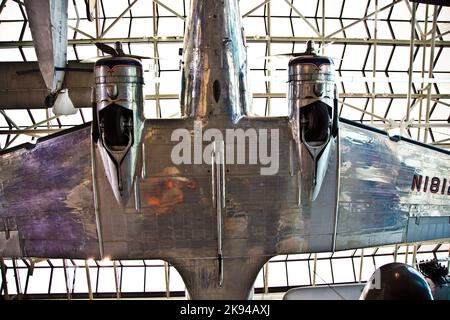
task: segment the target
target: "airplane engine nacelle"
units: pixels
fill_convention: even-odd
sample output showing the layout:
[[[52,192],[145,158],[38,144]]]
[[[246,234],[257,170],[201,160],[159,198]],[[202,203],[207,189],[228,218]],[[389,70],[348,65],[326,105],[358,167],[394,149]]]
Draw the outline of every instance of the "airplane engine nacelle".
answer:
[[[302,192],[309,200],[315,200],[320,190],[332,156],[337,154],[336,147],[338,143],[338,121],[337,98],[333,62],[331,58],[324,56],[319,56],[315,53],[311,43],[309,41],[307,51],[303,54],[291,59],[289,63],[289,91],[288,95],[290,107],[290,115],[293,129],[294,137],[298,147],[299,160],[302,178]]]
[[[106,174],[116,199],[122,205],[126,204],[133,189],[141,137],[145,120],[143,114],[143,75],[142,66],[139,60],[128,57],[114,57],[98,60],[95,65],[95,73],[94,120],[96,124],[94,131],[94,139],[99,150]]]

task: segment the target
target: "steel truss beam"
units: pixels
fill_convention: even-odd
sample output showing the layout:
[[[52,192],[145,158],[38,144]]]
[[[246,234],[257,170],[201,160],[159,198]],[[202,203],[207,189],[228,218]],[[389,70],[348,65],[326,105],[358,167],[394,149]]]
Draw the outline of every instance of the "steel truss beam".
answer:
[[[305,43],[310,40],[326,43],[356,45],[372,45],[375,43],[380,46],[394,46],[392,45],[410,47],[410,40],[406,39],[384,39],[380,38],[376,39],[366,38],[356,38],[318,37],[301,37],[297,36],[293,37],[277,36],[247,36],[246,41],[250,43],[265,43],[268,41],[275,43]],[[117,41],[133,44],[139,44],[146,43],[150,44],[155,42],[164,43],[183,43],[183,36],[153,36],[149,37],[112,38],[90,39],[68,39],[68,45],[93,45],[97,42],[106,43],[113,43]],[[33,42],[23,40],[21,41],[0,41],[0,49],[8,48],[29,47],[33,47]],[[446,40],[435,41],[435,47],[450,47],[450,41]],[[415,41],[415,46],[431,46],[431,40],[419,40]]]

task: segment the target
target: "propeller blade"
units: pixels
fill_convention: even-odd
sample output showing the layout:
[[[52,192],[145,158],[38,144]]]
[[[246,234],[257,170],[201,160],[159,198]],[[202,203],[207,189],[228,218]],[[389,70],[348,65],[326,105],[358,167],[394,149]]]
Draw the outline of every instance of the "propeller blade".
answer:
[[[110,55],[106,55],[108,56],[100,56],[92,57],[85,59],[84,59],[79,62],[84,63],[94,63],[103,58],[109,58],[113,57]]]
[[[96,42],[95,44],[97,48],[103,52],[112,56],[116,56],[119,55],[117,51],[112,47],[103,43]]]
[[[304,53],[283,53],[281,54],[277,54],[269,56],[259,57],[259,59],[269,60],[282,59],[288,59],[293,58],[304,55]],[[331,56],[327,56],[333,59],[335,61],[342,61],[343,59]]]
[[[96,0],[85,0],[86,12],[87,19],[91,22],[94,21],[94,12],[96,5]]]
[[[158,60],[161,58],[153,57],[144,56],[134,55],[126,55],[124,56],[130,57],[141,60],[143,59],[147,59]]]

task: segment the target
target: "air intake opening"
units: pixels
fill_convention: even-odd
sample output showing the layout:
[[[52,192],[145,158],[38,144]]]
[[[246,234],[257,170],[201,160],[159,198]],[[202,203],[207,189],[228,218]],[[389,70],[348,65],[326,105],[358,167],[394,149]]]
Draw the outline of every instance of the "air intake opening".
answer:
[[[103,134],[104,142],[111,151],[123,151],[130,144],[132,137],[132,119],[133,121],[132,111],[115,104],[113,104],[100,111],[99,118],[100,116],[100,126]]]
[[[317,101],[313,103],[300,109],[301,121],[301,126],[304,133],[303,137],[306,143],[322,143],[327,141],[330,134],[331,116],[331,108],[327,105],[321,101]]]
[[[216,102],[217,104],[219,101],[221,93],[221,89],[220,82],[217,80],[215,80],[213,84],[213,95]]]

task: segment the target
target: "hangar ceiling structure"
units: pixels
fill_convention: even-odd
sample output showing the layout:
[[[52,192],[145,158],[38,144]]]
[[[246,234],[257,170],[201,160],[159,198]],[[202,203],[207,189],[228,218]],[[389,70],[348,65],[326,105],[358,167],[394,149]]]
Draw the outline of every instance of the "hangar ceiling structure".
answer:
[[[338,78],[340,115],[345,118],[407,135],[416,140],[450,149],[450,7],[417,4],[404,0],[241,0],[240,4],[248,46],[249,82],[253,95],[253,110],[257,115],[278,116],[287,114],[287,60],[274,55],[304,51],[308,40],[314,40],[322,53],[334,57]],[[93,43],[100,42],[111,44],[121,40],[127,53],[159,58],[144,61],[145,77],[145,117],[150,118],[179,116],[179,94],[181,87],[180,52],[189,11],[189,0],[99,0],[93,22],[87,20],[84,0],[69,0],[69,38],[68,59],[81,61],[101,54]],[[114,292],[118,297],[128,291],[132,297],[152,292],[154,296],[166,296],[173,292],[182,292],[184,287],[176,270],[163,261],[102,261],[46,260],[39,261],[6,259],[3,264],[8,280],[9,294],[59,294],[68,295],[87,292],[102,297],[102,293]],[[375,267],[393,261],[407,261],[413,265],[422,253],[425,260],[434,257],[445,259],[449,254],[449,243],[404,245],[311,255],[292,255],[275,257],[262,269],[256,283],[257,292],[285,291],[293,286],[366,281]],[[10,109],[0,105],[0,149],[9,148],[92,120],[91,109],[87,106],[74,115],[56,117],[46,108]],[[24,7],[20,0],[0,0],[0,61],[37,61]],[[126,281],[126,270],[131,270],[143,278],[144,288],[123,289],[123,285],[141,282]],[[99,289],[103,274],[109,275],[106,290]],[[304,271],[305,280],[299,278],[300,270]],[[44,275],[38,281],[36,276],[41,270]],[[150,276],[150,289],[145,287]],[[346,277],[339,270],[347,270]],[[152,278],[160,282],[154,286]],[[93,287],[84,287],[89,282]],[[1,294],[5,294],[3,285]]]
[[[321,52],[334,57],[339,81],[340,116],[385,129],[393,129],[393,135],[405,130],[413,139],[447,148],[450,141],[450,63],[450,8],[416,3],[403,0],[340,0],[336,1],[270,0],[241,0],[240,4],[247,41],[249,60],[249,81],[253,96],[253,111],[259,115],[275,116],[287,114],[287,59],[265,57],[283,53],[304,52],[306,41],[311,39],[321,46]],[[178,97],[181,86],[180,54],[189,6],[189,0],[119,0],[114,1],[100,0],[94,22],[87,20],[84,0],[69,0],[69,60],[83,60],[100,54],[94,45],[96,41],[112,44],[116,41],[122,41],[128,53],[156,57],[161,59],[144,61],[145,73],[145,117],[176,117],[180,114]],[[46,109],[5,110],[0,105],[0,148],[7,148],[91,120],[90,108],[81,108],[79,113],[73,116],[55,117]],[[0,61],[35,61],[36,57],[25,11],[21,1],[2,0],[0,6]]]
[[[174,267],[161,260],[133,260],[103,261],[68,259],[5,259],[3,265],[5,277],[0,279],[0,300],[4,294],[11,299],[68,299],[149,298],[178,298],[185,297],[185,287],[180,275]],[[392,262],[404,262],[416,267],[416,262],[436,259],[444,265],[450,253],[450,243],[425,243],[411,245],[403,244],[361,249],[332,252],[281,255],[273,258],[260,270],[255,282],[255,299],[280,299],[287,290],[300,287],[326,287],[334,285],[365,283],[377,268]],[[1,286],[6,282],[8,286]]]

